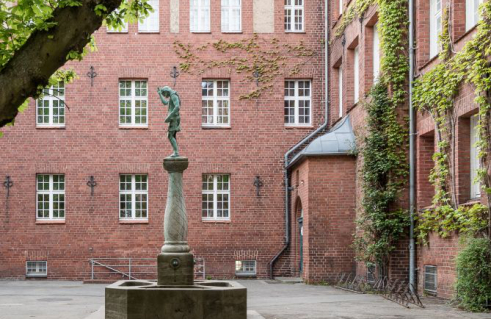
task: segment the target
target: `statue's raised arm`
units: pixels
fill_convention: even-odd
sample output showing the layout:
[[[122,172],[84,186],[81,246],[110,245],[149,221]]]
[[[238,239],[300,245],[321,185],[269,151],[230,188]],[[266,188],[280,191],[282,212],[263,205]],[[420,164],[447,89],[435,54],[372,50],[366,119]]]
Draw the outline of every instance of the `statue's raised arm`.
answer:
[[[181,131],[180,124],[180,112],[181,102],[178,93],[169,87],[166,86],[162,88],[158,88],[158,92],[162,102],[164,105],[168,105],[168,114],[165,120],[166,123],[169,123],[168,132],[168,138],[171,144],[173,151],[172,157],[179,157],[177,139],[177,132]]]

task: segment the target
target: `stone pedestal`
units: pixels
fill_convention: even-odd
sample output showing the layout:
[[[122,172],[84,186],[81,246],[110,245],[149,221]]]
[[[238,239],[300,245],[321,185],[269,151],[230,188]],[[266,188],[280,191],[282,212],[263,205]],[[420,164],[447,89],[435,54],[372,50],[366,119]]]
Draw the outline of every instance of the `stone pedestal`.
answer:
[[[195,319],[247,319],[247,289],[236,282],[212,281],[200,281],[194,282],[194,259],[187,242],[188,226],[182,184],[183,172],[188,166],[188,158],[180,157],[169,157],[164,160],[164,169],[168,171],[169,175],[168,193],[164,221],[164,244],[158,257],[158,282],[141,280],[135,281],[120,281],[106,288],[105,319],[147,319],[151,318],[174,319],[190,318]]]

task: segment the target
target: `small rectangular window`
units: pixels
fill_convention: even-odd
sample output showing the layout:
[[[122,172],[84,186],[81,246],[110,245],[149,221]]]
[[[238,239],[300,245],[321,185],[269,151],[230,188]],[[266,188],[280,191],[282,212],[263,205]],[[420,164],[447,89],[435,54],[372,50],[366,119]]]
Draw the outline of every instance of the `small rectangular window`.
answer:
[[[354,51],[353,69],[354,73],[354,104],[358,103],[359,99],[360,91],[360,80],[359,73],[360,75],[359,62],[359,49],[357,46]]]
[[[64,82],[60,81],[57,85],[52,86],[43,90],[43,96],[36,101],[36,127],[65,127],[65,87]]]
[[[289,80],[285,82],[284,109],[284,123],[288,126],[311,126],[311,80]]]
[[[36,218],[39,220],[65,220],[65,175],[59,175],[37,174],[37,211]]]
[[[147,81],[143,80],[120,80],[119,85],[119,123],[121,127],[148,127],[148,96]]]
[[[202,83],[202,127],[230,127],[230,82],[227,80],[204,80]]]
[[[146,17],[144,21],[138,23],[138,31],[142,33],[146,33],[159,32],[159,0],[148,0],[147,3],[151,6],[154,11],[150,12],[149,16]]]
[[[442,29],[442,0],[430,0],[430,13],[429,11],[430,17],[430,58],[432,58],[438,54],[440,50],[439,39]]]
[[[241,32],[241,0],[221,0],[221,24],[222,32]]]
[[[210,32],[210,0],[190,0],[190,32]]]
[[[479,141],[478,131],[477,128],[479,120],[479,115],[473,115],[470,120],[470,135],[471,139],[470,152],[470,158],[471,172],[470,176],[471,180],[471,198],[477,198],[481,197],[481,184],[478,178],[478,171],[480,167],[480,160],[478,155],[479,153],[477,145]]]
[[[230,175],[224,174],[204,174],[202,177],[202,220],[230,220]]]
[[[120,177],[120,219],[129,220],[135,220],[148,219],[148,175],[138,175],[122,174]]]
[[[304,5],[303,0],[285,0],[285,5],[284,9],[285,15],[285,32],[304,32]]]
[[[480,19],[479,7],[483,0],[466,0],[466,31],[468,31],[474,27],[478,22]]]
[[[255,276],[256,274],[256,261],[254,260],[246,260],[244,261],[236,261],[235,263],[236,275],[239,276]]]
[[[47,261],[27,261],[26,264],[26,277],[47,277]]]
[[[424,282],[424,288],[425,292],[427,292],[431,294],[436,294],[437,292],[437,268],[438,267],[434,266],[425,265]]]

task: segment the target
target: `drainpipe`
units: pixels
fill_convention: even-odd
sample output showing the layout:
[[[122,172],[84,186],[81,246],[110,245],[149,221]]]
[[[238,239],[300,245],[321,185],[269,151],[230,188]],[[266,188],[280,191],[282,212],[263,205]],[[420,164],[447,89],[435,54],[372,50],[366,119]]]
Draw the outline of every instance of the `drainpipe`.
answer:
[[[302,146],[314,136],[327,128],[329,120],[329,78],[328,73],[329,59],[329,31],[330,27],[329,22],[329,0],[325,0],[325,43],[324,54],[325,63],[324,67],[325,85],[324,89],[325,91],[325,110],[324,123],[314,131],[309,134],[284,154],[284,173],[285,195],[285,241],[284,245],[277,255],[275,255],[269,264],[270,278],[273,279],[273,272],[274,264],[278,259],[288,248],[290,244],[290,196],[290,192],[292,189],[289,185],[289,174],[288,176],[289,157],[292,153]]]
[[[412,89],[414,77],[414,0],[409,0],[409,200],[410,212],[409,253],[409,276],[410,288],[414,293],[415,287],[415,251],[414,228],[415,202],[415,122],[415,113],[413,108],[412,93]]]

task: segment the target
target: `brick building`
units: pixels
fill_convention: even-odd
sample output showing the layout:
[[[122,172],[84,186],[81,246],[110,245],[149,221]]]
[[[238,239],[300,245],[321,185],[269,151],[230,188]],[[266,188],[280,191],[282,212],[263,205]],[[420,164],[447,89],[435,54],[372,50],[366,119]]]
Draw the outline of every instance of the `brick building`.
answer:
[[[361,159],[355,156],[356,138],[363,135],[366,114],[362,102],[379,75],[381,54],[377,7],[373,6],[347,26],[342,36],[336,37],[335,31],[345,10],[356,0],[252,0],[203,0],[195,1],[162,0],[149,2],[159,9],[143,23],[133,24],[120,31],[101,29],[95,35],[98,51],[71,65],[80,76],[75,82],[55,88],[40,102],[32,102],[28,110],[18,116],[14,127],[3,129],[0,175],[10,176],[14,184],[0,199],[1,254],[0,277],[23,278],[38,274],[52,278],[88,279],[91,273],[89,258],[154,258],[163,242],[162,226],[168,179],[162,168],[162,159],[171,153],[166,139],[165,110],[156,94],[157,86],[172,85],[182,98],[182,131],[178,136],[181,153],[189,158],[190,166],[183,178],[189,222],[189,242],[196,255],[205,259],[206,274],[214,277],[253,276],[300,276],[308,282],[330,281],[340,272],[366,273],[365,267],[355,262],[351,246],[357,213],[361,207]],[[258,85],[251,74],[233,72],[231,67],[208,68],[197,74],[182,72],[175,80],[169,74],[182,60],[175,52],[174,41],[197,48],[220,40],[233,42],[252,39],[255,33],[262,50],[276,50],[278,43],[294,46],[301,44],[315,52],[296,72],[288,72],[298,64],[297,58],[286,59],[281,76],[274,77],[270,88],[257,99],[240,99]],[[437,42],[442,8],[447,6],[451,9],[452,41],[457,52],[472,36],[477,19],[475,0],[415,0],[416,76],[423,74],[439,63]],[[463,87],[457,99],[458,118],[458,196],[460,205],[480,199],[479,186],[472,182],[476,167],[474,105],[472,87]],[[443,297],[450,297],[456,274],[454,259],[458,249],[456,236],[443,240],[432,234],[429,246],[417,248],[418,285],[421,291],[429,279],[427,290]],[[428,180],[435,144],[434,123],[426,114],[417,114],[417,209],[431,205],[433,190]],[[408,274],[408,243],[404,238],[391,258],[389,272],[392,277],[406,278]],[[202,49],[200,59],[229,58],[234,52],[224,54]],[[97,183],[92,192],[87,183],[92,175]],[[92,79],[85,76],[93,66],[97,76]],[[325,42],[329,44],[327,68],[325,62]],[[328,6],[328,31],[325,27],[326,2]]]

